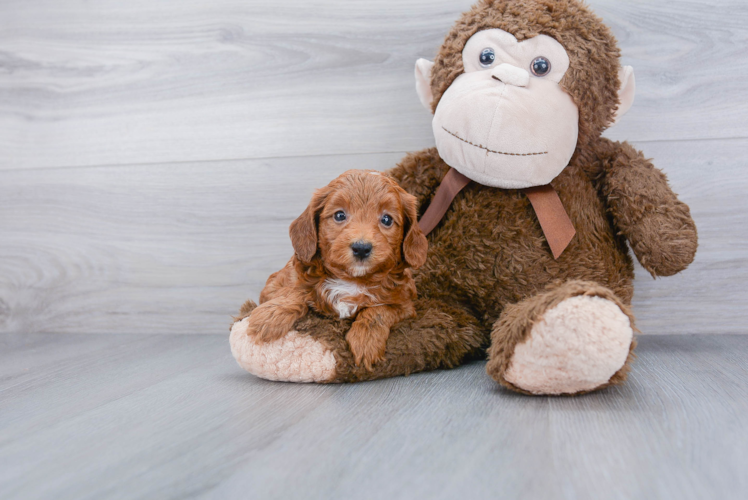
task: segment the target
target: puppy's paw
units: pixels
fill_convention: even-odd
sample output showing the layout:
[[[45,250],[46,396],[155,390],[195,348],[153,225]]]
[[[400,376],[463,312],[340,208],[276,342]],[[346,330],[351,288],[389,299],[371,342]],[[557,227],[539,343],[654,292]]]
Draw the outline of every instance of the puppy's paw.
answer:
[[[271,342],[281,338],[293,329],[294,324],[296,320],[296,316],[281,308],[271,302],[266,302],[253,310],[249,317],[247,333],[250,337],[254,337],[258,342]]]
[[[386,342],[387,336],[377,335],[370,331],[365,327],[354,322],[346,337],[347,342],[354,357],[355,364],[359,366],[363,365],[367,370],[371,371],[374,364],[383,360],[386,349]]]
[[[233,317],[233,323],[239,322],[243,320],[244,318],[248,317],[257,306],[255,302],[251,300],[247,300],[241,307],[238,315]]]

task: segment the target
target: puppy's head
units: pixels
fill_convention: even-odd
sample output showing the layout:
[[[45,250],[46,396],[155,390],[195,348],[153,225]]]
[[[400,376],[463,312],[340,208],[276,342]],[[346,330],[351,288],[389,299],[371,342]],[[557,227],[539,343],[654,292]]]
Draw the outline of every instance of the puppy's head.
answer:
[[[297,256],[302,262],[309,263],[318,252],[326,267],[352,277],[363,277],[377,272],[388,271],[403,263],[412,268],[417,268],[424,264],[428,246],[426,238],[418,226],[416,199],[401,188],[391,179],[375,171],[350,170],[331,182],[328,186],[316,191],[309,206],[290,226],[290,236]]]

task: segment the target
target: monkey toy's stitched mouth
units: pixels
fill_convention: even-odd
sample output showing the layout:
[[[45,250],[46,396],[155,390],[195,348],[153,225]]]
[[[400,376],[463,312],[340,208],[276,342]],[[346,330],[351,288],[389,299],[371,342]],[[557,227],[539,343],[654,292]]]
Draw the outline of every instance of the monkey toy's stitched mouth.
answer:
[[[545,155],[549,152],[520,153],[513,153],[497,151],[492,150],[482,145],[478,145],[471,142],[461,137],[442,126],[443,130],[461,141],[466,143],[477,148],[487,151],[487,153],[492,153],[501,155],[512,156],[530,156]]]

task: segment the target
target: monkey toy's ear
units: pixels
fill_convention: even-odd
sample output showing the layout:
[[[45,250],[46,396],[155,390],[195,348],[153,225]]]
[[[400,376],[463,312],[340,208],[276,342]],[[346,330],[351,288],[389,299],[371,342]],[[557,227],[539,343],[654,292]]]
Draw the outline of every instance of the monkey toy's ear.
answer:
[[[433,99],[433,94],[431,88],[431,72],[434,65],[434,62],[421,58],[417,60],[415,68],[416,88],[419,98],[423,106],[430,112],[432,111],[431,106]]]
[[[612,125],[617,124],[631,107],[634,101],[636,87],[635,80],[634,71],[631,66],[624,66],[619,71],[619,78],[621,86],[618,91],[618,95],[620,103],[616,111]]]

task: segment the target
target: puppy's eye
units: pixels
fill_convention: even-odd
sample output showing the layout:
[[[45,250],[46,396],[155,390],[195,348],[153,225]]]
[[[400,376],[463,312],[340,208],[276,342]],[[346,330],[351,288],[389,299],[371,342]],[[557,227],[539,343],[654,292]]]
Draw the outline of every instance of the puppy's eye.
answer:
[[[384,214],[380,220],[383,225],[387,227],[391,227],[393,223],[393,219],[390,215]]]
[[[336,222],[342,222],[346,220],[346,215],[344,211],[339,211],[335,213],[333,217]]]
[[[531,70],[534,75],[540,77],[544,76],[549,73],[551,68],[551,64],[549,60],[544,57],[537,57],[532,61],[531,66]]]

